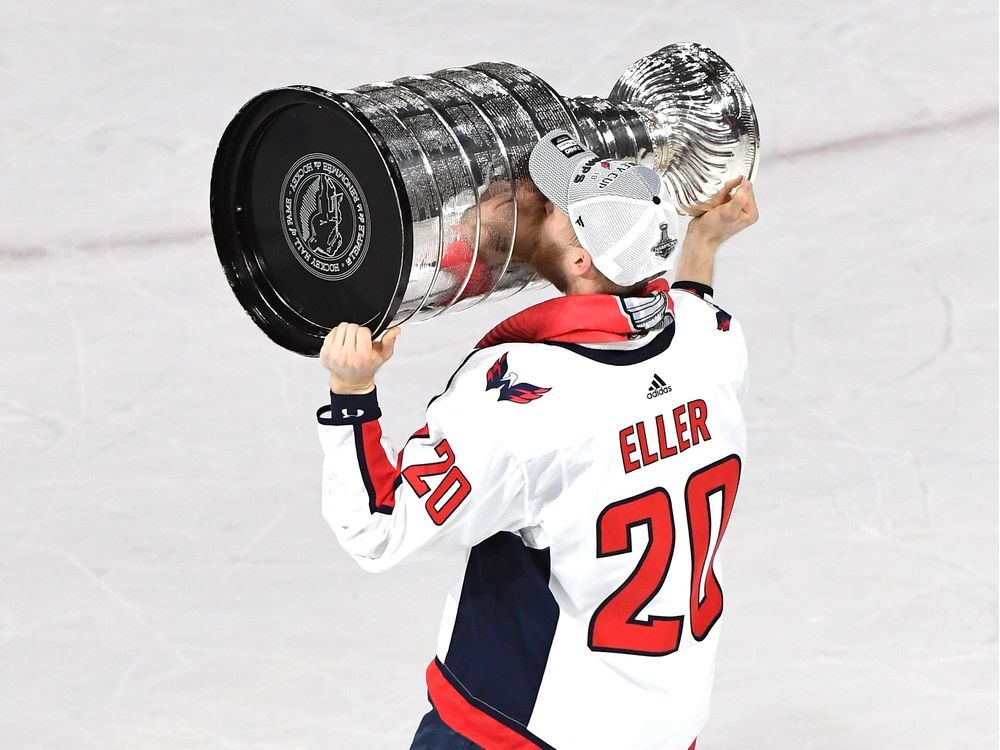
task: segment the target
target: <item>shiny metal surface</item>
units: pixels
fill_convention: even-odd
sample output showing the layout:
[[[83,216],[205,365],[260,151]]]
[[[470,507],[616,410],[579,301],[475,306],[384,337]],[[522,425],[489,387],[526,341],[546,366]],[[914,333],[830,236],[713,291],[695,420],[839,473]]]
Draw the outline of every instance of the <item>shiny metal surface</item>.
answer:
[[[426,320],[448,310],[462,310],[489,299],[502,299],[530,286],[543,284],[529,262],[543,205],[526,172],[529,153],[541,135],[555,128],[569,129],[599,155],[634,160],[660,171],[681,209],[697,215],[698,203],[715,193],[726,180],[739,174],[754,176],[760,137],[749,95],[729,65],[711,50],[696,44],[674,44],[641,58],[622,75],[608,98],[584,97],[565,99],[531,72],[510,63],[488,62],[359,87],[357,106],[386,132],[380,133],[399,155],[410,202],[415,207],[413,264],[403,302],[392,316],[392,323]]]
[[[439,247],[443,233],[442,208],[443,199],[428,156],[420,142],[391,108],[357,89],[335,92],[358,110],[375,126],[387,145],[405,186],[411,215],[413,243],[413,253],[408,282],[402,300],[389,323],[393,324],[408,319],[419,310],[428,296],[439,267],[440,254]]]
[[[542,134],[556,128],[576,130],[566,105],[544,81],[523,68],[508,63],[490,62],[462,68],[450,68],[431,75],[450,81],[460,87],[486,116],[499,136],[498,145],[502,148],[510,167],[511,182],[488,193],[481,207],[481,225],[493,244],[507,245],[507,259],[501,274],[493,279],[492,289],[479,297],[478,301],[510,297],[536,280],[536,272],[526,261],[534,247],[530,229],[540,220],[537,192],[527,173],[528,156]]]
[[[298,314],[294,280],[285,284],[285,297],[272,305],[276,312],[257,322],[263,327],[289,325],[298,329],[297,350],[309,350],[331,321],[351,315],[366,298],[375,309],[365,313],[378,331],[405,321],[417,322],[544,284],[531,263],[546,203],[527,175],[529,155],[541,136],[556,128],[567,129],[600,156],[635,160],[662,173],[679,208],[697,215],[699,203],[716,192],[724,181],[739,174],[754,176],[759,146],[759,131],[750,97],[729,64],[711,50],[696,44],[673,44],[639,59],[620,77],[608,97],[564,98],[529,70],[504,62],[486,62],[332,92],[310,87],[292,87],[315,93],[349,113],[375,148],[374,169],[389,169],[398,208],[387,213],[402,220],[403,232],[378,251],[378,225],[372,227],[374,248],[364,263],[385,263],[384,277],[395,280],[395,292],[375,297],[356,285],[337,303],[338,281],[330,281],[331,307],[308,319]],[[240,287],[249,311],[258,296],[269,300],[267,269],[260,269],[259,296]],[[338,138],[332,135],[322,153],[337,158]],[[364,191],[364,173],[359,173],[359,190]],[[283,89],[260,96],[278,96]],[[244,242],[238,232],[233,244]]]
[[[697,205],[718,191],[724,182],[740,175],[752,179],[756,170],[759,147],[759,130],[754,109],[747,90],[729,64],[712,50],[696,43],[669,45],[637,61],[619,79],[608,98],[613,102],[631,104],[640,115],[653,143],[654,155],[652,166],[664,176],[677,205],[690,213],[699,213]]]

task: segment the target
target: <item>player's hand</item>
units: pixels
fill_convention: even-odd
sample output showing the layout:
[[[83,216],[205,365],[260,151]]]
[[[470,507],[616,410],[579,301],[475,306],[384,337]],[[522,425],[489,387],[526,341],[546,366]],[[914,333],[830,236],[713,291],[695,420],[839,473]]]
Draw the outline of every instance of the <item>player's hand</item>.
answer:
[[[700,206],[705,212],[690,222],[687,229],[687,235],[693,241],[710,246],[715,250],[723,242],[756,222],[759,216],[751,182],[740,177],[726,183],[718,193]]]
[[[319,358],[331,374],[330,387],[333,392],[341,394],[358,394],[371,392],[374,388],[374,375],[379,368],[392,357],[396,340],[401,328],[395,327],[385,332],[380,341],[372,341],[371,330],[353,323],[341,323],[327,334]]]

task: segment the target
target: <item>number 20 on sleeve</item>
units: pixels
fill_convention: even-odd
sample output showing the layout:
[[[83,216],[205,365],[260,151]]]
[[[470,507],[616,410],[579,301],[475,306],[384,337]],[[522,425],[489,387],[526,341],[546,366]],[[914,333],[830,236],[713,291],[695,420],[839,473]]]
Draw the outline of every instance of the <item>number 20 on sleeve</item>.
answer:
[[[445,523],[471,492],[471,484],[462,471],[456,466],[454,453],[447,440],[443,440],[434,448],[442,460],[408,466],[403,472],[403,477],[418,497],[422,498],[426,496],[425,508],[432,521],[439,526]],[[441,480],[433,490],[426,479],[444,475]]]

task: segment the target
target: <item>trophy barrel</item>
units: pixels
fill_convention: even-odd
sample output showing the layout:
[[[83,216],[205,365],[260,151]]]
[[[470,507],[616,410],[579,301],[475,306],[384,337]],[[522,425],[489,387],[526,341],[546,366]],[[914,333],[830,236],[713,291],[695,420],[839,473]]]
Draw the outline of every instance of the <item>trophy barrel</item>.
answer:
[[[375,124],[347,101],[330,92],[296,86],[255,96],[236,116],[223,135],[213,166],[211,193],[212,226],[219,257],[232,290],[253,321],[277,344],[298,353],[316,355],[329,328],[347,319],[380,330],[402,302],[413,253],[412,209],[404,183],[405,154],[393,153]]]
[[[576,128],[566,103],[542,79],[510,63],[482,63],[334,92],[303,86],[268,91],[251,100],[236,116],[222,137],[213,168],[211,202],[213,231],[220,259],[233,291],[252,319],[279,345],[302,354],[316,355],[328,330],[344,320],[369,326],[375,334],[401,322],[426,320],[442,313],[509,296],[539,281],[528,260],[534,245],[530,229],[544,214],[544,203],[527,174],[528,155],[541,136],[555,128]]]

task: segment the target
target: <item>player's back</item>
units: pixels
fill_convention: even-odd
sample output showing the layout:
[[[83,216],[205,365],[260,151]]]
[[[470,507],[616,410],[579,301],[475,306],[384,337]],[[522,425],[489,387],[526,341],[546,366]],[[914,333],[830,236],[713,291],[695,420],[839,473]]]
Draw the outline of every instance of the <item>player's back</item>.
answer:
[[[515,439],[529,475],[526,480],[536,523],[515,536],[502,533],[471,551],[464,583],[446,617],[438,652],[447,668],[502,717],[516,716],[534,736],[558,748],[688,748],[707,716],[723,600],[717,551],[735,501],[745,447],[745,434],[738,396],[745,377],[746,355],[740,328],[714,306],[689,293],[674,293],[675,324],[635,348],[540,344],[494,346],[477,356],[502,358],[511,382],[524,381],[547,391],[541,398],[497,412],[496,432],[503,439]],[[464,655],[465,643],[475,643],[475,654]]]

